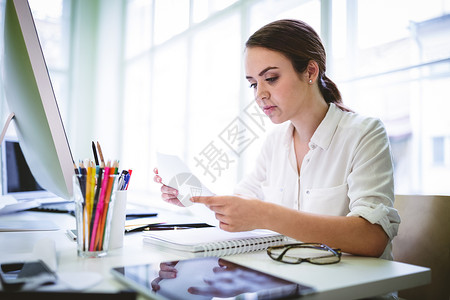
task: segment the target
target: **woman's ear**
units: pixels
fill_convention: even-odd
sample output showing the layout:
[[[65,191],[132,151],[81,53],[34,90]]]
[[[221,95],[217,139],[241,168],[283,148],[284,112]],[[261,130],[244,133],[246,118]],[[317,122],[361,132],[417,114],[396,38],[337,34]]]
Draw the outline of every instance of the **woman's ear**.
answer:
[[[319,67],[316,61],[312,60],[311,59],[308,63],[305,74],[307,78],[306,77],[306,81],[310,83],[310,84],[314,83],[317,79],[319,74]]]

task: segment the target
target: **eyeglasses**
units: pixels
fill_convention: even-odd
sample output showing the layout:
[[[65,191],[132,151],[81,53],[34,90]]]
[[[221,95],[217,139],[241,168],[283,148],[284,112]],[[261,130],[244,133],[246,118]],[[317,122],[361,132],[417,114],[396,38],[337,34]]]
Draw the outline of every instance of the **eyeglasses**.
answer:
[[[321,265],[338,263],[341,259],[341,254],[342,254],[340,249],[333,249],[324,244],[316,243],[297,243],[293,244],[289,244],[278,246],[272,246],[267,248],[267,255],[274,260],[290,264],[299,264],[304,261],[315,264]]]

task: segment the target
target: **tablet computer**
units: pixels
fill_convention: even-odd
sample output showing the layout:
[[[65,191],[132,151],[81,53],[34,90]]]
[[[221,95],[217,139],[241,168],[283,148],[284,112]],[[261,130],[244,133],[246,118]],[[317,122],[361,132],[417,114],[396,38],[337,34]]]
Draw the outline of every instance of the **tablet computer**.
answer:
[[[265,299],[296,298],[302,295],[314,293],[316,291],[311,287],[287,280],[216,257],[206,257],[152,264],[136,265],[113,268],[111,272],[115,278],[139,292],[151,298],[162,299],[181,299],[185,300],[194,299],[218,299],[222,298],[231,299]]]

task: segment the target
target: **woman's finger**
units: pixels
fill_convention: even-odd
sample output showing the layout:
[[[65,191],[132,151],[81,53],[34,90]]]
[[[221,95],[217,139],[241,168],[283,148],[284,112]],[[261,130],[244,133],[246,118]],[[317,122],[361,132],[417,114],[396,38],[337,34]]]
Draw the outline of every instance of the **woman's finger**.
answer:
[[[178,196],[178,190],[168,186],[164,185],[161,188],[161,192],[164,194],[169,194],[175,196],[175,197]]]
[[[155,175],[154,177],[154,181],[157,183],[162,183],[162,179],[159,175]]]

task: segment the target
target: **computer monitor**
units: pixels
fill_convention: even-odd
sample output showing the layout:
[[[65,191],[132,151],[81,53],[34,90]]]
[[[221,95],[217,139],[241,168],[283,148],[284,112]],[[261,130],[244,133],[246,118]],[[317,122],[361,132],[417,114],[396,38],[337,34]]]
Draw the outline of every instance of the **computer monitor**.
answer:
[[[37,182],[31,172],[21,150],[19,143],[15,137],[5,137],[1,143],[2,151],[1,167],[2,171],[2,194],[10,194],[15,195],[20,194],[19,197],[23,194],[27,194],[29,193],[34,194],[30,197],[34,197],[35,192],[46,192]]]
[[[7,0],[5,10],[4,37],[3,78],[6,99],[10,110],[15,114],[14,121],[16,132],[23,154],[30,169],[37,182],[45,189],[69,201],[72,194],[72,175],[74,174],[73,159],[45,61],[30,8],[27,0]]]

